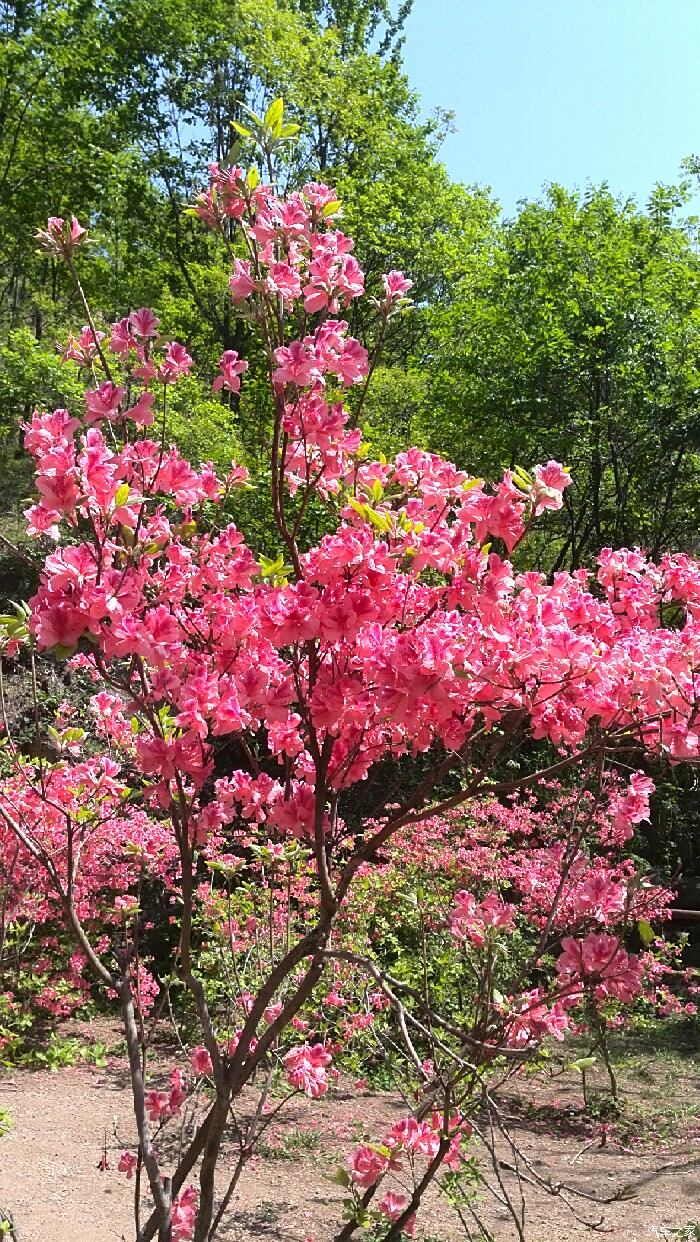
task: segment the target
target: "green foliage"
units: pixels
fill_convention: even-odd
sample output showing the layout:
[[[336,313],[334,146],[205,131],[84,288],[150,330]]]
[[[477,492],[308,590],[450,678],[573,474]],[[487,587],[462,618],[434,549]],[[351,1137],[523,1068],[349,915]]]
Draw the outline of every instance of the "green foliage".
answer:
[[[543,202],[522,203],[516,217],[494,229],[486,248],[461,279],[428,313],[432,381],[426,411],[425,435],[432,445],[479,472],[556,457],[571,467],[574,481],[560,519],[560,539],[541,548],[542,567],[587,564],[601,547],[641,544],[652,552],[693,547],[698,516],[698,450],[700,446],[698,346],[700,342],[700,269],[694,220],[683,223],[676,215],[687,199],[687,186],[656,191],[645,211],[629,200],[616,200],[604,185],[580,196],[551,185]]]
[[[175,441],[189,460],[198,463],[211,460],[219,471],[225,475],[233,459],[240,461],[244,456],[240,441],[236,416],[231,408],[212,395],[197,377],[185,377],[171,393],[167,418],[168,437]]]
[[[14,408],[27,418],[35,406],[47,408],[63,407],[78,411],[85,389],[75,368],[65,366],[56,352],[43,349],[33,333],[27,327],[19,327],[10,331],[0,345],[0,406],[3,410]],[[17,428],[14,428],[13,445],[3,445],[3,451],[18,447]]]
[[[284,1131],[280,1138],[280,1142],[274,1141],[270,1135],[259,1143],[257,1148],[258,1154],[264,1158],[285,1161],[292,1161],[302,1158],[306,1155],[315,1151],[319,1146],[321,1139],[321,1133],[317,1127],[305,1128],[294,1126]]]
[[[62,1068],[82,1064],[104,1067],[110,1050],[104,1042],[67,1035],[60,1030],[52,1028],[47,1014],[35,1005],[39,988],[33,988],[28,972],[20,972],[16,980],[17,994],[23,998],[21,1006],[7,1002],[6,997],[0,997],[0,1066],[17,1065],[33,1069],[48,1069],[53,1073]],[[67,986],[63,993],[63,999],[74,1001]],[[5,1115],[0,1109],[0,1135],[4,1132],[3,1128]],[[62,996],[60,986],[55,989],[58,999]]]
[[[55,1073],[60,1069],[81,1064],[88,1064],[103,1068],[106,1063],[107,1046],[101,1043],[89,1045],[76,1038],[66,1037],[53,1030],[44,1046],[30,1046],[17,1059],[17,1063],[27,1067],[39,1069],[43,1068]]]
[[[429,388],[429,376],[418,369],[406,370],[402,365],[384,366],[379,365],[374,373],[363,418],[363,430],[369,453],[378,447],[388,455],[402,451],[409,444],[425,445],[427,420],[426,401]]]

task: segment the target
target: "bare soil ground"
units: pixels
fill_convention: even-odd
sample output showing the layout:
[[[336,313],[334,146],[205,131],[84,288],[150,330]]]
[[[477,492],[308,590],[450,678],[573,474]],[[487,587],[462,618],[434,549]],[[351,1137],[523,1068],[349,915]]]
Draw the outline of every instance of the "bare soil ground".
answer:
[[[627,1080],[629,1125],[604,1148],[583,1121],[579,1086],[569,1078],[531,1081],[501,1101],[517,1141],[533,1170],[593,1198],[567,1195],[579,1218],[562,1201],[524,1184],[529,1242],[574,1242],[594,1236],[589,1227],[604,1218],[605,1235],[627,1242],[646,1242],[670,1237],[669,1230],[700,1219],[700,1075],[696,1061],[684,1068],[663,1058],[639,1069],[632,1058]],[[10,1112],[13,1129],[0,1139],[0,1205],[12,1212],[22,1242],[134,1242],[132,1187],[116,1169],[120,1147],[133,1144],[134,1126],[123,1062],[114,1059],[104,1069],[66,1068],[55,1073],[13,1069],[0,1074],[0,1108]],[[343,1190],[331,1181],[333,1173],[365,1131],[376,1140],[390,1123],[405,1112],[399,1100],[387,1094],[338,1094],[319,1103],[295,1099],[289,1106],[293,1131],[285,1141],[282,1127],[268,1134],[265,1152],[248,1166],[221,1235],[222,1242],[331,1242],[338,1226]],[[434,1191],[421,1212],[417,1234],[434,1242],[456,1242],[466,1236],[448,1205]],[[478,1211],[496,1239],[509,1242],[516,1237],[506,1212],[493,1198],[483,1198]],[[593,1197],[608,1198],[627,1185],[632,1198],[599,1207]],[[106,1143],[109,1167],[104,1173],[98,1167]],[[500,1174],[513,1190],[514,1176],[501,1167]],[[221,1183],[226,1184],[226,1160]]]

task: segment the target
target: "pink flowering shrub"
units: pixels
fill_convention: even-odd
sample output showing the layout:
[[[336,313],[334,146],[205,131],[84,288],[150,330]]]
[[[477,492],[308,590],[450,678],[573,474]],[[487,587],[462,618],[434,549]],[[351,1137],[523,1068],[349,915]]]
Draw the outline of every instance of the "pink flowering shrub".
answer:
[[[42,574],[28,613],[4,620],[4,660],[52,654],[93,679],[93,729],[74,733],[51,759],[15,748],[0,793],[2,866],[11,865],[11,901],[41,927],[62,918],[74,941],[75,965],[120,1004],[132,1081],[138,1147],[118,1158],[126,1179],[148,1187],[153,1207],[138,1242],[213,1239],[237,1182],[267,1126],[270,1087],[320,1100],[360,1049],[399,1045],[416,1110],[374,1146],[361,1146],[339,1177],[349,1194],[339,1242],[369,1221],[387,1241],[411,1234],[428,1183],[460,1170],[490,1073],[503,1080],[595,1006],[596,1022],[637,999],[651,970],[622,943],[635,924],[662,916],[668,895],[645,889],[620,850],[648,812],[649,780],[641,771],[625,787],[615,778],[619,754],[695,760],[700,748],[695,720],[700,653],[700,565],[674,556],[655,566],[639,552],[605,551],[595,569],[553,576],[515,569],[509,557],[537,518],[560,506],[570,476],[557,462],[506,473],[492,485],[431,453],[410,447],[390,461],[372,459],[358,423],[378,349],[349,335],[350,307],[366,286],[332,188],[311,182],[284,198],[256,172],[216,165],[192,212],[227,242],[232,302],[261,335],[270,394],[269,499],[275,546],[252,547],[237,518],[248,475],[240,463],[224,474],[186,460],[168,438],[168,393],[195,365],[186,347],[168,338],[153,311],[143,307],[101,331],[84,301],[88,323],[63,352],[86,376],[84,410],[34,411],[24,439],[36,467],[37,499],[27,512],[28,530],[46,550]],[[149,1075],[151,1027],[174,997],[189,1017],[190,1058],[161,1085]],[[554,815],[508,798],[570,770],[581,792]],[[81,224],[52,219],[38,239],[73,275],[88,234]],[[411,281],[392,270],[374,291],[378,343],[407,304]],[[156,887],[169,913],[168,961],[158,970],[148,956],[149,926],[141,901]],[[212,388],[237,397],[247,382],[246,361],[227,349]],[[391,973],[400,934],[418,937],[423,978]],[[215,1175],[224,1142],[237,1152],[230,1193],[218,1198]],[[259,134],[268,157],[284,136],[280,106],[272,105]],[[503,776],[525,738],[542,760],[528,775]],[[234,1102],[255,1085],[260,1105],[245,1117]],[[189,1138],[175,1146],[158,1142],[170,1122]],[[431,882],[405,888],[418,868]],[[31,872],[35,898],[20,883]]]
[[[394,975],[390,986],[399,990],[422,973],[420,944],[426,948],[429,987],[442,1015],[469,1024],[481,1021],[484,1041],[535,1050],[546,1035],[560,1042],[565,1034],[600,1036],[591,1025],[590,1002],[596,1001],[596,1013],[616,1027],[642,1005],[647,1012],[664,1011],[669,999],[668,980],[680,981],[674,960],[667,964],[657,945],[645,947],[639,955],[627,955],[623,942],[640,927],[663,926],[673,894],[642,879],[628,858],[610,856],[608,837],[615,799],[606,795],[597,810],[592,798],[544,788],[508,803],[482,801],[467,813],[455,809],[420,826],[399,831],[381,863],[363,867],[335,929],[343,936],[333,966],[333,986],[319,991],[307,1008],[315,1035],[340,1048],[339,1063],[355,1074],[371,1072],[382,1031],[395,1025],[395,1011],[381,985],[369,991],[363,966],[354,958],[371,942],[375,959]],[[551,960],[549,987],[512,989],[512,981],[536,963],[540,975],[546,959]],[[591,947],[601,935],[611,950],[611,962],[602,962],[604,979],[590,965]],[[285,873],[272,899],[281,932],[288,920]],[[490,978],[487,1013],[475,1013],[476,981],[483,972]],[[576,971],[558,968],[565,947],[579,952]],[[297,869],[295,900],[303,908],[311,896]],[[208,927],[208,936],[225,934],[215,917]],[[676,996],[676,1011],[692,1013],[692,1007]]]

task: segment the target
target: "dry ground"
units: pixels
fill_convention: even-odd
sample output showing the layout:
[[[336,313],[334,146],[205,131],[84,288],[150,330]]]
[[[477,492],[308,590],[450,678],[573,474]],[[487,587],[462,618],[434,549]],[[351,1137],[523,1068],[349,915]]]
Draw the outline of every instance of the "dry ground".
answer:
[[[520,1146],[534,1169],[587,1194],[608,1197],[627,1183],[634,1197],[602,1208],[587,1198],[573,1199],[582,1221],[576,1219],[563,1202],[525,1187],[529,1242],[576,1242],[597,1237],[586,1224],[605,1216],[604,1235],[627,1242],[650,1242],[670,1236],[667,1231],[700,1219],[700,1075],[696,1060],[680,1068],[677,1059],[639,1066],[632,1057],[627,1069],[629,1128],[608,1146],[591,1143],[580,1113],[580,1090],[569,1078],[527,1084],[523,1091],[502,1100]],[[115,1058],[104,1069],[68,1068],[55,1073],[13,1069],[0,1074],[0,1108],[10,1112],[13,1129],[0,1139],[0,1204],[13,1213],[21,1242],[133,1242],[134,1232],[129,1183],[116,1170],[119,1146],[132,1143],[134,1127],[123,1063]],[[293,1133],[284,1143],[281,1129],[269,1137],[266,1153],[249,1165],[221,1236],[223,1242],[306,1242],[330,1242],[337,1226],[342,1190],[330,1180],[334,1170],[366,1129],[375,1139],[405,1110],[391,1095],[338,1095],[320,1102],[292,1101]],[[434,1242],[456,1242],[466,1236],[444,1202],[434,1193],[421,1212],[418,1235]],[[502,1208],[492,1199],[479,1208],[495,1238],[507,1242],[516,1237]],[[97,1168],[106,1141],[110,1168],[104,1173]]]

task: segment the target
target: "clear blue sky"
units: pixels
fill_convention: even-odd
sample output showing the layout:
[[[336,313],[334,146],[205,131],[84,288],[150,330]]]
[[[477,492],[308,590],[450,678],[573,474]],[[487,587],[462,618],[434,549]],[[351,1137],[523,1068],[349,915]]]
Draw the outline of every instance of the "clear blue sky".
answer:
[[[421,95],[424,114],[439,106],[454,111],[457,130],[445,143],[441,155],[454,179],[490,185],[509,215],[520,197],[537,197],[546,181],[558,181],[569,187],[607,181],[615,192],[635,195],[642,204],[656,181],[676,182],[681,159],[700,152],[700,0],[416,0],[406,27],[405,66],[412,85]]]

